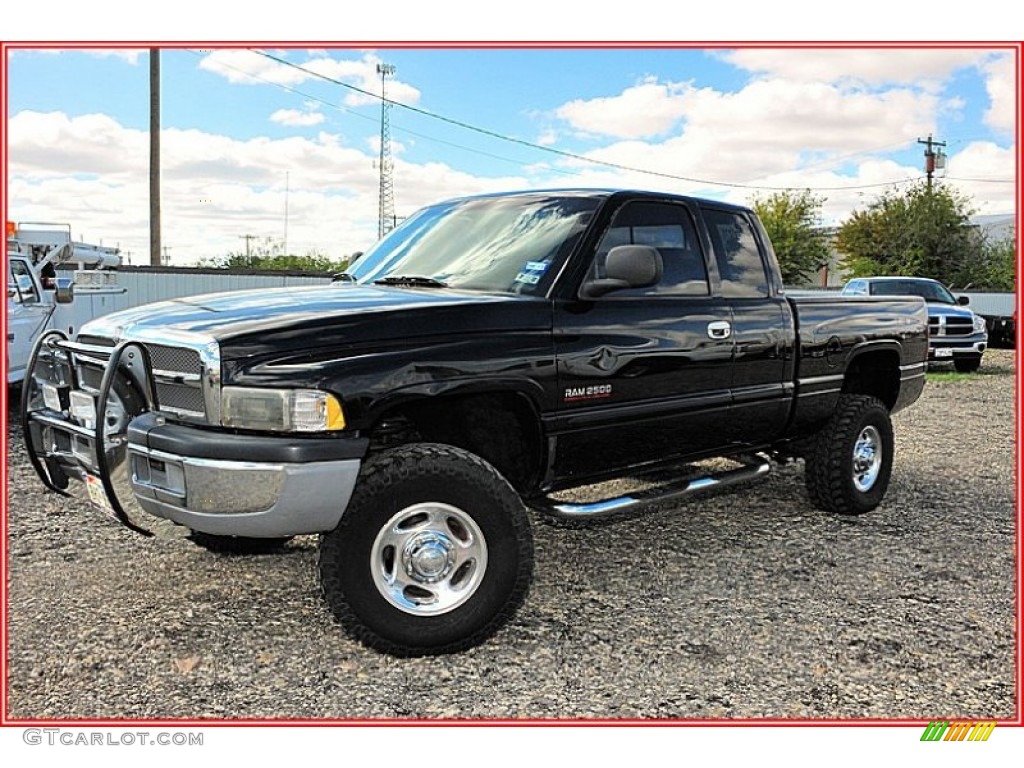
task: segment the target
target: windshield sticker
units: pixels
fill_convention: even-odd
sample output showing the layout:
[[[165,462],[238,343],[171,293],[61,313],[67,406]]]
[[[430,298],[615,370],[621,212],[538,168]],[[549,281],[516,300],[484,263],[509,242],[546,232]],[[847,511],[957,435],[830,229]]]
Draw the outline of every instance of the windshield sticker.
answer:
[[[541,277],[541,273],[522,271],[515,278],[515,282],[531,285],[535,285],[539,283]]]
[[[516,277],[515,282],[532,285],[538,284],[540,279],[550,266],[549,262],[528,261],[524,266],[522,270]]]

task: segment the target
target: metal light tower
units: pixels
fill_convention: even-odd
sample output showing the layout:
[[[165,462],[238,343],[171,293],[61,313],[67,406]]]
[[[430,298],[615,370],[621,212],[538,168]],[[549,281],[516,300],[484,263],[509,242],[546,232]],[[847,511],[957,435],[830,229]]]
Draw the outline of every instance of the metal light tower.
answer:
[[[394,65],[378,63],[376,69],[381,76],[382,84],[381,107],[381,122],[379,168],[380,175],[379,188],[379,215],[378,236],[382,237],[392,230],[395,222],[390,131],[389,115],[392,104],[386,99],[386,80],[388,76],[393,76],[396,70]]]

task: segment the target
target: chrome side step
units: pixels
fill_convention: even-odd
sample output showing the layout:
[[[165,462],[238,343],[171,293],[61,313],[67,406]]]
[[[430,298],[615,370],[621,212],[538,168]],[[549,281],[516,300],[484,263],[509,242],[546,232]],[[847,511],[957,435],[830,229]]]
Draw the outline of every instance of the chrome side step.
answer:
[[[670,482],[660,486],[617,497],[594,502],[580,503],[565,502],[546,497],[531,500],[532,505],[540,509],[545,513],[562,520],[591,520],[606,517],[640,506],[684,497],[702,491],[720,488],[765,477],[771,470],[771,464],[767,457],[757,456],[758,460],[738,468],[684,481]]]

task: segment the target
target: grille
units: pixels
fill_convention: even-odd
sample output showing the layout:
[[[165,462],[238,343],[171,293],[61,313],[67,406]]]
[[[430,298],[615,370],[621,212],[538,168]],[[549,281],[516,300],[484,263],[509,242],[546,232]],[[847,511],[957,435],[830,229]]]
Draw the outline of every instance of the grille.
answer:
[[[206,415],[205,399],[201,381],[183,381],[181,377],[202,376],[202,365],[199,353],[194,349],[151,343],[146,346],[149,353],[155,380],[157,400],[161,409],[165,409],[189,416],[205,419]],[[98,390],[102,381],[103,369],[87,362],[80,362],[78,366],[79,380],[84,387]],[[95,346],[112,347],[115,343],[110,339],[97,336],[81,335],[77,338],[78,342]]]
[[[202,370],[199,353],[191,349],[154,344],[146,344],[152,363],[153,369],[185,374],[200,374]]]
[[[159,403],[162,408],[187,411],[191,413],[205,414],[205,402],[202,390],[196,387],[192,386],[162,382],[158,381],[156,386]]]
[[[973,334],[973,321],[971,318],[950,316],[941,316],[929,318],[929,335],[942,337],[957,336],[967,336]]]
[[[80,365],[78,368],[79,379],[80,383],[86,387],[96,390],[101,386],[103,374],[103,370],[90,365]]]

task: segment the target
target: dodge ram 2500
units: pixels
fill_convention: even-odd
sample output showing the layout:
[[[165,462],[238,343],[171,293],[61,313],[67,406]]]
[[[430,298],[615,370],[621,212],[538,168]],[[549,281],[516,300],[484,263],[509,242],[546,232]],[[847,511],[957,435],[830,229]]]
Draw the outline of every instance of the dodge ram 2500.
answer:
[[[422,209],[360,257],[344,279],[331,286],[207,295],[132,309],[94,320],[72,339],[53,331],[36,344],[23,393],[25,433],[33,466],[50,489],[86,496],[134,530],[145,532],[144,514],[186,526],[205,546],[243,548],[273,545],[298,534],[320,534],[318,568],[326,604],[352,637],[396,656],[434,654],[463,650],[487,638],[515,613],[532,580],[533,552],[528,508],[564,521],[587,521],[647,503],[759,478],[776,462],[804,458],[810,502],[834,514],[855,515],[874,509],[886,494],[895,455],[890,415],[916,401],[924,386],[928,345],[926,308],[920,297],[787,298],[769,239],[752,210],[714,201],[635,191],[559,190],[462,198]],[[653,489],[585,503],[554,498],[560,490],[647,472],[664,480]],[[683,471],[712,456],[736,460],[730,466],[694,476]]]

